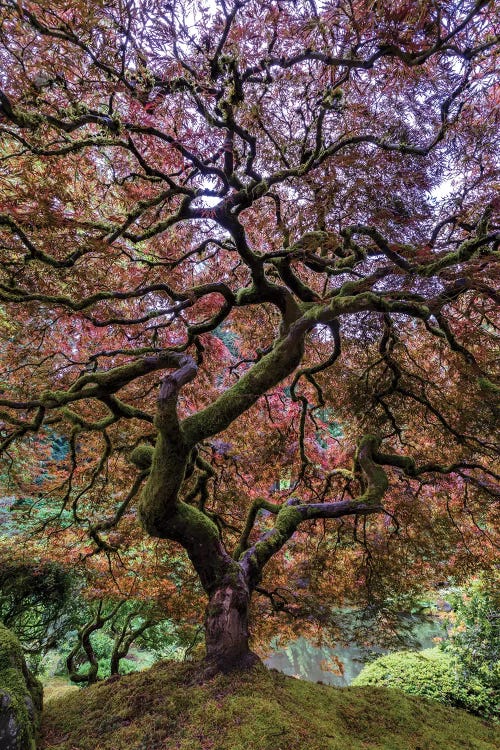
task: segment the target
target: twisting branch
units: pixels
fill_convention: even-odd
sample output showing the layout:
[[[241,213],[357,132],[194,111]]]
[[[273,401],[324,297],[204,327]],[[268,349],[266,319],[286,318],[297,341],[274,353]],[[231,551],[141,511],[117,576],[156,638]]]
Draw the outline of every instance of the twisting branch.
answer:
[[[249,538],[255,523],[258,514],[260,510],[265,510],[271,513],[278,514],[282,505],[269,502],[264,498],[258,498],[253,501],[247,516],[245,526],[233,554],[234,559],[239,560],[243,554],[248,548]]]
[[[253,585],[257,585],[261,578],[263,568],[273,555],[280,550],[292,536],[300,524],[308,520],[338,518],[348,515],[363,516],[384,511],[381,503],[388,486],[387,475],[380,465],[375,462],[374,455],[380,443],[380,439],[374,436],[368,435],[361,440],[355,455],[354,470],[361,484],[362,493],[356,497],[345,501],[302,504],[296,499],[292,499],[280,507],[275,520],[274,527],[244,552],[240,560],[241,564],[246,571]]]
[[[90,637],[93,633],[101,629],[106,623],[113,619],[125,602],[120,600],[116,605],[107,615],[103,613],[103,601],[99,600],[94,616],[91,621],[87,622],[78,632],[78,638],[77,642],[66,658],[66,664],[71,682],[93,684],[98,680],[98,674],[99,664],[92,645]],[[85,653],[90,667],[86,673],[80,673],[75,665],[75,660],[78,654],[82,649]]]

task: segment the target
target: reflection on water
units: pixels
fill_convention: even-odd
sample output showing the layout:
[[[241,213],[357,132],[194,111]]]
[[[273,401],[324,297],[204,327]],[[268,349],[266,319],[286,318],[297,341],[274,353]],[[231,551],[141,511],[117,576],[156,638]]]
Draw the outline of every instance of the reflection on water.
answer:
[[[360,673],[367,654],[354,644],[345,648],[339,647],[333,649],[326,647],[316,647],[303,637],[289,643],[286,648],[276,651],[266,661],[267,666],[278,670],[288,675],[314,682],[320,681],[326,684],[340,686],[347,686]],[[335,668],[336,658],[342,662],[344,673],[340,675],[328,670],[328,666]]]
[[[317,647],[303,637],[291,642],[284,648],[276,650],[265,662],[267,666],[289,675],[313,682],[322,682],[326,684],[343,687],[349,685],[362,669],[364,665],[368,660],[372,660],[374,655],[386,653],[383,649],[372,649],[370,659],[366,650],[354,643],[345,647],[337,646],[334,650],[325,646]],[[411,632],[412,641],[411,645],[401,644],[401,650],[408,649],[414,650],[430,648],[435,645],[433,638],[438,637],[445,637],[444,627],[438,619],[416,623]],[[343,665],[343,674],[335,666],[338,661]]]

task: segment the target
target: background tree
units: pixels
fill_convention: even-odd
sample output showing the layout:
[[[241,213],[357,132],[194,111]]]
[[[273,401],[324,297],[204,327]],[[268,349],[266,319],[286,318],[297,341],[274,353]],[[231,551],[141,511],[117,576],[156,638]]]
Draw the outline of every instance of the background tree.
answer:
[[[113,558],[135,533],[135,507],[146,534],[166,541],[161,553],[166,558],[178,544],[186,551],[209,601],[205,621],[207,657],[212,668],[225,669],[255,661],[248,645],[249,606],[255,592],[255,632],[271,610],[334,629],[332,604],[367,604],[382,611],[417,587],[491,563],[495,518],[494,423],[499,401],[493,370],[498,239],[494,54],[498,18],[493,4],[484,0],[433,3],[313,2],[217,2],[214,8],[188,2],[16,2],[0,2],[0,198],[2,446],[10,494],[29,497],[55,504],[52,522],[43,520],[54,550],[85,532],[93,550]],[[66,438],[67,455],[55,457],[49,446],[53,434]],[[61,509],[75,528],[61,524]]]
[[[488,576],[484,575],[468,582],[462,589],[455,589],[450,592],[450,598],[453,608],[447,617],[450,627],[448,639],[441,644],[442,649],[450,655],[454,661],[462,683],[476,687],[477,693],[476,710],[487,716],[500,716],[500,599],[498,569]]]
[[[153,646],[157,653],[171,656],[180,645],[180,639],[171,624],[165,620],[165,615],[157,606],[138,601],[129,601],[122,599],[118,601],[107,601],[101,600],[86,604],[80,613],[78,630],[68,642],[70,647],[66,650],[66,667],[71,681],[76,683],[91,684],[105,676],[118,675],[123,669],[122,660],[126,659],[132,646]],[[130,669],[130,662],[124,669]]]
[[[63,566],[54,563],[38,564],[17,563],[3,553],[1,562],[0,583],[0,621],[15,633],[29,657],[31,667],[36,659],[59,642],[72,624],[75,614],[73,599],[75,591],[75,583],[73,577]]]
[[[197,639],[197,627],[182,617],[183,610],[166,594],[172,583],[161,578],[162,571],[148,569],[146,576],[158,579],[157,590],[147,580],[127,590],[117,576],[104,575],[104,585],[99,586],[98,581],[104,573],[83,565],[70,566],[64,554],[59,562],[27,562],[21,546],[19,558],[5,547],[0,549],[0,621],[16,634],[25,653],[29,667],[36,674],[52,672],[68,674],[75,683],[89,683],[125,671],[131,671],[138,654],[133,654],[128,663],[124,663],[133,647],[141,649],[143,659],[138,668],[154,658],[181,658]],[[175,623],[166,618],[166,607],[175,617]],[[34,555],[40,558],[40,549],[31,546]],[[134,578],[140,574],[135,565]],[[113,594],[115,599],[103,598]]]

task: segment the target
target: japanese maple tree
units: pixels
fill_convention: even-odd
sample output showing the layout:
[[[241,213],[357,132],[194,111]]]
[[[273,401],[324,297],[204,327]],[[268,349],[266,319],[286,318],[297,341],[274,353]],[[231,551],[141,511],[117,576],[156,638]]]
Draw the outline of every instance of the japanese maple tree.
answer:
[[[251,597],[256,632],[271,611],[328,626],[332,606],[388,602],[391,596],[490,564],[494,548],[496,483],[494,430],[499,390],[494,380],[495,305],[498,300],[498,98],[494,66],[499,18],[492,1],[480,0],[374,2],[370,0],[219,0],[210,4],[183,0],[0,0],[0,220],[1,444],[9,494],[46,498],[72,526],[65,541],[87,537],[85,554],[119,555],[144,533],[186,552],[208,599],[205,620],[207,661],[214,670],[250,665],[256,658],[248,646]],[[43,519],[42,532],[57,554],[56,520]]]

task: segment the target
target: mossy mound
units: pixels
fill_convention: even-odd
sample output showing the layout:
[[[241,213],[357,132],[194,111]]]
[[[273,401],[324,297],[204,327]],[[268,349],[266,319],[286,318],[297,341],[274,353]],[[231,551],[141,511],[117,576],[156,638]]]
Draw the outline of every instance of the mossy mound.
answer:
[[[494,750],[500,737],[497,729],[465,712],[382,688],[336,688],[300,681],[258,666],[248,672],[216,677],[201,683],[197,682],[198,670],[196,665],[164,662],[147,671],[115,678],[50,702],[44,715],[42,748],[48,750],[217,750],[418,750]]]
[[[72,692],[78,692],[79,690],[78,686],[71,682],[66,678],[59,676],[55,676],[44,680],[43,689],[43,697],[45,706],[50,701],[59,699],[65,695]]]

